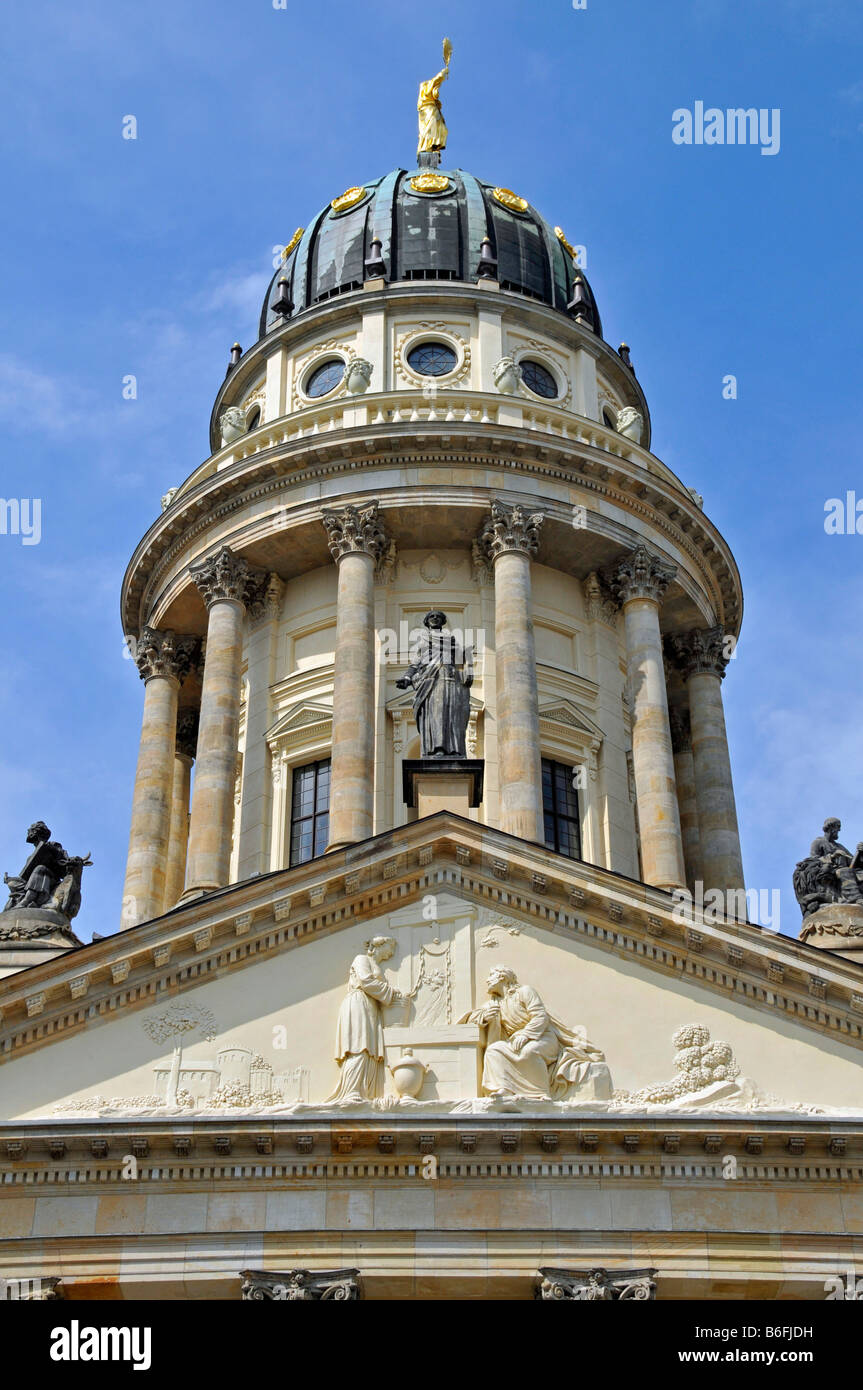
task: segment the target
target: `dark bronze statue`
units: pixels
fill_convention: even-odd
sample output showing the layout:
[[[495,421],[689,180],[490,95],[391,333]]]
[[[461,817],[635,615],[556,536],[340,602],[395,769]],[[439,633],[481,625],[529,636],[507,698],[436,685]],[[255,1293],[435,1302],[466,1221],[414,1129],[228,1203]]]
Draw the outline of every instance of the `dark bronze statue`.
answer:
[[[69,856],[59,843],[51,841],[49,828],[44,822],[38,821],[28,828],[26,840],[34,847],[20,873],[14,877],[4,873],[4,881],[9,889],[10,896],[3,911],[49,908],[60,913],[71,920],[78,914],[81,902],[81,881],[83,868],[92,863],[89,853],[85,856]]]
[[[863,843],[858,844],[853,854],[837,840],[842,823],[836,818],[829,818],[824,822],[823,833],[812,842],[809,857],[796,864],[793,876],[793,885],[804,919],[822,907],[835,903],[863,904]]]
[[[414,690],[413,710],[420,738],[421,758],[466,758],[466,733],[470,715],[470,688],[473,682],[472,656],[470,650],[465,651],[463,668],[459,666],[456,640],[453,634],[443,631],[447,620],[444,612],[430,611],[423,620],[426,631],[419,643],[415,658],[403,676],[396,682],[397,688]]]

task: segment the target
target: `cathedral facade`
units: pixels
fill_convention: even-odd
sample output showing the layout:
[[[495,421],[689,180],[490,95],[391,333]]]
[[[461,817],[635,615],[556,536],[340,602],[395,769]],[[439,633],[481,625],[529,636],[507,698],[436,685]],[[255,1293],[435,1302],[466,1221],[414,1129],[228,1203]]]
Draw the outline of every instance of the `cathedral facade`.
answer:
[[[571,243],[521,193],[439,165],[442,132],[418,164],[338,193],[286,246],[249,349],[236,344],[212,410],[209,456],[169,493],[130,561],[121,590],[122,626],[142,681],[143,718],[120,929],[84,947],[63,934],[63,913],[37,938],[26,924],[51,905],[22,905],[20,931],[1,937],[0,1273],[27,1297],[483,1299],[812,1299],[855,1262],[861,1232],[863,974],[857,961],[749,924],[721,690],[742,619],[742,586],[732,553],[694,491],[652,452],[650,412],[627,347],[606,343],[597,303]]]

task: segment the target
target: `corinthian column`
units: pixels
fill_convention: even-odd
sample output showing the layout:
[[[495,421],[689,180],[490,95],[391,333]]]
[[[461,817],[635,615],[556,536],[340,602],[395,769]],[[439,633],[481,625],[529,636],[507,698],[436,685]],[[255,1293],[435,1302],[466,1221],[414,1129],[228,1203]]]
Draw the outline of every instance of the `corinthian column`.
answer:
[[[743,889],[744,883],[738,826],[721,691],[721,685],[728,659],[724,653],[725,635],[721,626],[704,630],[695,630],[671,641],[672,650],[686,680],[688,689],[693,764],[700,839],[700,858],[705,892],[711,889],[730,890]]]
[[[495,657],[497,680],[497,733],[500,794],[500,829],[529,841],[544,843],[541,760],[538,709],[538,696],[531,594],[531,558],[537,553],[543,514],[494,501],[479,533],[475,551],[493,565],[495,592]]]
[[[660,603],[668,584],[678,571],[640,545],[608,569],[606,580],[623,609],[627,660],[627,677],[632,717],[632,750],[644,879],[648,883],[669,890],[686,885],[659,617]]]
[[[350,505],[340,509],[322,511],[322,521],[328,536],[329,547],[338,568],[337,613],[334,676],[329,833],[328,851],[369,838],[373,832],[374,779],[375,689],[374,575],[376,566],[383,558],[389,544],[378,514],[378,501],[373,501],[360,508]]]
[[[132,817],[123,900],[122,925],[128,927],[158,916],[163,910],[170,831],[179,684],[190,668],[199,640],[192,637],[178,637],[171,631],[161,632],[145,626],[138,641],[135,661],[145,686],[143,719],[133,797]]]
[[[239,727],[243,625],[246,606],[259,607],[267,577],[264,572],[251,569],[247,561],[224,546],[219,552],[189,569],[209,611],[197,750],[197,759],[190,819],[184,899],[225,886],[229,882]]]
[[[695,884],[703,879],[700,863],[700,835],[689,714],[684,710],[670,709],[670,721],[681,834],[687,883],[691,891],[695,892]]]
[[[185,878],[189,823],[191,771],[195,758],[199,719],[198,710],[186,708],[180,710],[177,717],[170,831],[163,910],[168,911],[176,905],[183,892]]]

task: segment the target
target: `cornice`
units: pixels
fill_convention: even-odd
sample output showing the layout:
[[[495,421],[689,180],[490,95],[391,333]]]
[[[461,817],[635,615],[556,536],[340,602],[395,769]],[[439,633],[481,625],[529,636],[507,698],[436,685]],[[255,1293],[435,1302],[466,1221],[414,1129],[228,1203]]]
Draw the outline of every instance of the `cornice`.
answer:
[[[728,1157],[736,1162],[736,1184],[858,1182],[863,1178],[863,1123],[819,1118],[763,1118],[721,1115],[644,1117],[616,1116],[543,1117],[516,1114],[408,1117],[397,1113],[320,1121],[315,1115],[205,1119],[114,1119],[75,1118],[0,1122],[0,1182],[5,1190],[38,1188],[46,1196],[93,1187],[127,1189],[128,1156],[136,1161],[135,1190],[185,1188],[197,1184],[270,1188],[282,1181],[419,1180],[425,1154],[435,1153],[438,1179],[494,1180],[531,1177],[545,1180],[640,1181],[713,1185],[726,1182]]]
[[[687,557],[711,611],[704,617],[722,622],[727,631],[737,633],[742,615],[742,593],[736,563],[721,535],[688,497],[653,477],[646,477],[639,465],[587,445],[577,448],[549,434],[540,445],[534,432],[499,426],[466,427],[455,422],[404,423],[352,442],[362,453],[352,458],[343,431],[266,449],[200,482],[178,505],[156,521],[137,548],[124,577],[121,606],[125,632],[133,634],[142,620],[155,621],[161,599],[159,584],[170,567],[200,536],[204,552],[206,533],[251,503],[276,494],[284,500],[286,487],[383,468],[454,467],[501,472],[503,489],[515,474],[531,480],[528,490],[536,496],[536,478],[579,486],[647,522]],[[423,497],[422,487],[405,483],[401,489],[376,489],[382,500],[394,496],[415,501]],[[589,512],[587,524],[599,533],[612,534],[626,529],[612,519]],[[251,524],[268,533],[272,531],[272,517],[259,517]],[[290,522],[303,524],[310,506],[300,504]],[[431,489],[423,505],[439,504],[440,490]],[[239,537],[219,532],[220,543],[241,544]],[[695,590],[694,580],[681,570],[679,581]],[[280,510],[279,530],[285,528],[284,501]],[[419,435],[414,453],[409,446],[410,434]],[[634,544],[640,537],[632,534],[620,542]],[[546,511],[552,507],[551,499],[541,498]],[[454,440],[461,440],[462,449],[453,448]],[[484,487],[490,499],[495,490]]]
[[[705,921],[699,912],[682,919],[669,893],[593,866],[575,861],[448,813],[438,813],[295,868],[255,877],[175,909],[171,913],[0,980],[0,1063],[123,1012],[146,1008],[167,992],[177,993],[384,912],[420,903],[426,893],[451,890],[471,902],[638,964],[656,974],[695,981],[720,998],[743,1001],[771,1018],[787,1018],[863,1052],[863,966],[749,923]]]

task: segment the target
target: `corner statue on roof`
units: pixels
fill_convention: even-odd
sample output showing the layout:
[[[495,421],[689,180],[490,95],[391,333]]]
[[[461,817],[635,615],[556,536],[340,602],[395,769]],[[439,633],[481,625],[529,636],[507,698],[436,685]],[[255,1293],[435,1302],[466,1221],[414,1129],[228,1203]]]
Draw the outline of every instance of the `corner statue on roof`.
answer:
[[[69,856],[61,844],[50,840],[50,830],[43,821],[38,821],[29,827],[26,838],[33,848],[19,874],[14,876],[3,874],[10,895],[3,911],[50,908],[71,919],[77,915],[81,902],[81,878],[83,868],[92,862],[89,856]]]

